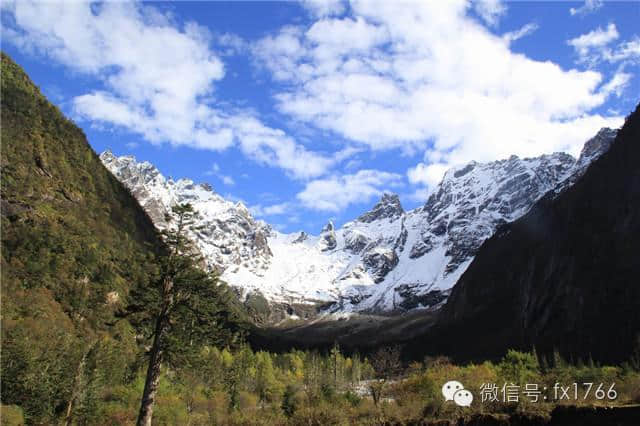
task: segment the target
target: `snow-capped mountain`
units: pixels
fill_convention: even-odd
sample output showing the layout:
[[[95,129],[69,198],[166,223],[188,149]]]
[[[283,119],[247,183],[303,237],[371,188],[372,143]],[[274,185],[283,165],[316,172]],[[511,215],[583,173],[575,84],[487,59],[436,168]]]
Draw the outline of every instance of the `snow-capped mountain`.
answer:
[[[212,270],[222,272],[232,266],[244,268],[258,276],[267,268],[272,254],[267,243],[267,237],[271,231],[270,227],[262,221],[255,220],[243,204],[230,202],[219,195],[207,184],[197,184],[187,179],[172,180],[165,178],[150,162],[137,162],[133,156],[115,157],[110,150],[99,155],[102,162],[133,194],[160,230],[168,226],[164,216],[170,213],[172,206],[181,203],[191,203],[200,216],[200,222],[197,230],[191,236]]]
[[[131,156],[117,157],[107,150],[100,157],[107,168],[131,190],[159,228],[166,226],[165,215],[175,203],[191,202],[201,216],[200,231],[191,235],[211,268],[221,273],[221,277],[245,296],[258,292],[271,302],[290,304],[299,303],[323,303],[332,312],[394,312],[441,304],[473,258],[483,241],[492,235],[499,225],[518,219],[542,196],[552,190],[558,192],[575,182],[592,161],[608,149],[616,134],[615,130],[603,129],[586,143],[578,160],[563,152],[523,159],[513,156],[508,159],[486,163],[472,162],[449,170],[423,207],[405,212],[397,195],[388,193],[369,211],[338,229],[329,221],[317,236],[304,233],[284,234],[276,231],[262,221],[255,220],[243,204],[230,202],[214,192],[210,186],[183,179],[175,181],[164,178],[154,166],[147,162],[138,162]]]

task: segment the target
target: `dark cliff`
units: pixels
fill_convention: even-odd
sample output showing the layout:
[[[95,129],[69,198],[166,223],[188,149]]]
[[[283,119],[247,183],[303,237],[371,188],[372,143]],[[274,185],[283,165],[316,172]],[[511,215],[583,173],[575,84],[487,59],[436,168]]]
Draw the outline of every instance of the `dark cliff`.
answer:
[[[628,118],[609,151],[596,160],[573,186],[557,195],[551,193],[541,199],[525,216],[514,222],[503,226],[483,244],[474,260],[458,282],[441,312],[436,326],[422,337],[413,350],[449,354],[458,359],[480,359],[500,356],[509,348],[534,349],[546,354],[556,349],[573,360],[590,358],[606,362],[620,362],[627,359],[636,347],[640,334],[640,105]]]

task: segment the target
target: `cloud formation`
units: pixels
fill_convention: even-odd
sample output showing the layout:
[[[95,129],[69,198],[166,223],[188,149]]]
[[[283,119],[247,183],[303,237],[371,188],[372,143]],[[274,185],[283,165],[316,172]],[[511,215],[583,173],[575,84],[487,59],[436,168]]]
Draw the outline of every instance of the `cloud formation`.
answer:
[[[292,204],[288,202],[279,203],[265,206],[259,204],[249,207],[250,212],[256,217],[277,216],[289,213],[292,207]]]
[[[211,167],[211,169],[206,172],[205,171],[205,175],[210,176],[214,176],[221,180],[223,184],[227,186],[231,186],[235,185],[235,181],[232,176],[222,173],[220,166],[215,162]]]
[[[594,30],[575,38],[568,40],[568,44],[572,46],[581,57],[587,56],[592,49],[600,48],[619,38],[619,34],[614,23],[609,23],[606,29],[599,27]]]
[[[585,0],[584,4],[578,8],[573,8],[573,7],[569,9],[570,15],[573,16],[578,15],[583,16],[594,12],[601,8],[604,4],[603,0]]]
[[[407,173],[412,182],[434,184],[447,167],[472,160],[489,161],[512,155],[532,156],[555,151],[567,151],[577,155],[584,141],[604,126],[617,127],[623,118],[602,116],[590,112],[604,103],[622,80],[605,81],[601,73],[591,70],[564,69],[550,61],[537,61],[511,51],[510,42],[535,30],[535,23],[502,37],[497,36],[469,16],[469,4],[464,1],[430,2],[394,2],[353,0],[350,5],[351,15],[342,17],[324,17],[307,26],[289,26],[259,42],[253,52],[281,88],[274,96],[280,112],[323,130],[327,130],[374,151],[397,149],[410,153],[424,152],[424,162]]]
[[[476,0],[472,2],[474,9],[483,20],[490,26],[497,26],[498,23],[501,17],[505,15],[507,11],[507,7],[502,0]]]
[[[332,212],[381,194],[386,189],[400,185],[405,176],[417,198],[436,185],[448,167],[473,160],[489,161],[515,155],[530,156],[562,150],[576,155],[584,142],[602,126],[617,127],[623,118],[594,113],[610,96],[620,96],[633,76],[624,67],[640,60],[640,38],[621,41],[614,23],[568,40],[582,69],[603,62],[619,64],[617,73],[606,78],[596,70],[566,69],[550,61],[538,61],[511,50],[512,43],[538,30],[535,21],[499,36],[496,29],[508,8],[499,0],[468,1],[462,0],[418,2],[373,0],[333,1],[306,0],[301,3],[310,12],[311,22],[285,26],[254,43],[230,33],[216,33],[193,22],[178,22],[173,15],[140,3],[109,2],[94,4],[82,2],[56,3],[8,0],[2,4],[14,20],[3,31],[5,40],[48,57],[74,71],[99,78],[102,86],[72,99],[75,115],[88,121],[122,127],[155,144],[167,143],[215,151],[235,147],[254,162],[283,169],[292,178],[307,181],[295,201],[254,207],[262,215],[280,215],[293,205]],[[328,142],[323,152],[312,150],[286,132],[267,123],[253,111],[220,100],[216,92],[228,71],[224,65],[231,55],[247,55],[270,74],[275,84],[270,86],[277,111],[289,122]],[[374,154],[387,151],[421,156],[402,175],[373,169],[385,166],[364,166],[354,152],[370,151]],[[221,180],[231,186],[230,176],[219,174]],[[341,173],[334,171],[344,161]],[[591,9],[599,2],[587,2]]]
[[[334,163],[327,156],[307,150],[283,131],[266,126],[250,112],[222,104],[215,96],[215,84],[225,77],[225,67],[219,55],[210,48],[212,37],[208,29],[193,22],[178,24],[172,17],[151,6],[126,2],[108,2],[97,4],[86,2],[53,3],[24,0],[17,2],[6,1],[2,8],[12,14],[14,25],[7,29],[7,38],[16,45],[45,55],[77,72],[96,76],[104,82],[105,89],[92,91],[72,99],[74,109],[79,118],[118,126],[142,135],[146,140],[156,144],[168,142],[174,145],[184,145],[199,149],[222,150],[235,145],[248,157],[262,164],[282,168],[293,177],[305,179],[322,175]],[[230,36],[221,36],[218,41],[227,48],[240,49],[239,40]],[[309,166],[300,166],[301,159],[309,162]]]
[[[502,38],[509,43],[513,42],[531,34],[535,32],[539,28],[538,24],[533,22],[527,24],[523,26],[519,29],[514,31],[503,34]]]
[[[640,37],[636,36],[630,40],[623,41],[614,46],[611,46],[620,36],[614,23],[609,23],[605,29],[599,27],[589,32],[568,40],[567,43],[574,48],[577,56],[577,62],[586,64],[593,67],[601,62],[616,63],[620,62],[624,65],[640,63]]]
[[[303,190],[296,196],[303,206],[310,209],[332,212],[339,212],[351,204],[356,202],[360,203],[369,201],[375,197],[381,196],[385,189],[401,185],[402,175],[377,170],[363,169],[353,174],[337,175],[308,182]]]
[[[345,3],[341,0],[300,0],[302,4],[313,16],[321,18],[328,16],[338,15],[342,14],[345,10]]]

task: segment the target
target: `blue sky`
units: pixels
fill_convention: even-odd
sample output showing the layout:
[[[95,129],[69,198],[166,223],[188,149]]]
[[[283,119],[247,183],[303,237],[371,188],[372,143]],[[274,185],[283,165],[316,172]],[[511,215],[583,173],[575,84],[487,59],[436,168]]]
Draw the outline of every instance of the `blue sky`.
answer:
[[[45,3],[26,1],[2,3],[2,49],[22,65],[46,96],[82,127],[96,152],[109,148],[118,155],[131,154],[155,164],[164,175],[210,183],[218,193],[248,205],[254,214],[282,230],[317,232],[329,218],[341,224],[369,209],[384,191],[397,192],[406,209],[422,205],[447,168],[473,160],[482,161],[563,151],[576,155],[585,141],[603,126],[617,127],[640,99],[640,2],[502,2],[498,0],[430,2],[339,1],[261,2]]]

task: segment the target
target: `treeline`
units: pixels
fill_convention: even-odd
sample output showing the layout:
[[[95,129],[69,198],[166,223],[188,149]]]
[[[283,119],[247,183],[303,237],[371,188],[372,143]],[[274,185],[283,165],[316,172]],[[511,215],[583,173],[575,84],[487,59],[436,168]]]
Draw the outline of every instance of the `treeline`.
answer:
[[[462,366],[452,364],[446,357],[429,358],[406,365],[400,362],[398,348],[383,348],[365,357],[344,355],[337,346],[325,353],[296,350],[280,354],[252,350],[245,343],[232,348],[203,347],[178,367],[163,367],[152,424],[165,425],[255,425],[404,424],[422,420],[455,419],[477,413],[517,413],[531,417],[548,418],[550,411],[558,404],[583,405],[620,405],[640,402],[640,374],[637,367],[629,364],[619,367],[588,364],[570,365],[557,356],[553,363],[539,362],[535,354],[511,351],[498,363],[487,362]],[[3,424],[18,424],[25,419],[29,423],[94,425],[135,424],[147,370],[137,363],[127,364],[118,350],[124,349],[114,342],[104,341],[97,344],[86,357],[82,368],[69,368],[69,385],[76,394],[72,417],[64,410],[56,414],[43,410],[54,395],[41,392],[25,406],[3,406]],[[459,381],[475,396],[470,408],[460,407],[443,399],[441,385],[451,380]],[[574,398],[554,400],[554,385],[570,386],[579,383],[579,398]],[[540,392],[546,387],[549,399],[545,401],[541,392],[536,402],[524,393],[526,385],[536,385]],[[505,385],[517,388],[518,401],[507,401],[502,393]],[[496,385],[495,399],[482,400],[482,391],[489,385]],[[595,383],[586,399],[583,383]],[[596,388],[602,382],[604,392],[597,393]],[[616,395],[607,394],[612,385]]]

